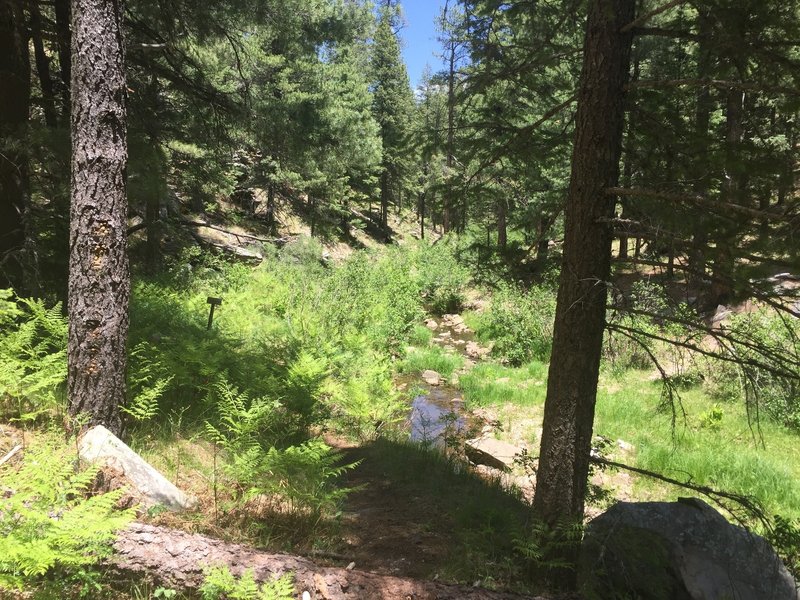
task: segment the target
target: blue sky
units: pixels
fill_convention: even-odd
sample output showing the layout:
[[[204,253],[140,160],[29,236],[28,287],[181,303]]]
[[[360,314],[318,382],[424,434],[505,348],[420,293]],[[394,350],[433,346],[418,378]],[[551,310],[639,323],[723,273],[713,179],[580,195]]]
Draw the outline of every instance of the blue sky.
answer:
[[[436,54],[441,52],[437,37],[435,21],[444,5],[444,0],[402,0],[402,4],[405,21],[405,27],[399,32],[403,42],[403,56],[407,66],[412,88],[416,88],[420,81],[425,65],[429,64],[434,72],[442,68],[441,60]]]

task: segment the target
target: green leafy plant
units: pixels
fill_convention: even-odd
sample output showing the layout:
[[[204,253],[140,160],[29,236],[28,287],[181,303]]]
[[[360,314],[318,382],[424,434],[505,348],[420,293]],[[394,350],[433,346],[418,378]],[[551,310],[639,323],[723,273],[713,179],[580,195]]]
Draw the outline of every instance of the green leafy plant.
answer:
[[[79,582],[86,590],[97,589],[99,575],[91,568],[109,554],[114,534],[133,518],[132,511],[115,509],[124,489],[98,495],[88,495],[97,471],[93,469],[77,470],[74,456],[65,445],[47,439],[27,448],[21,465],[17,470],[6,464],[0,471],[0,486],[4,491],[0,501],[0,589],[27,589],[51,571],[58,571],[64,579]]]
[[[307,530],[313,531],[321,521],[336,514],[340,504],[349,490],[336,485],[338,478],[356,464],[340,465],[341,457],[320,440],[311,440],[298,445],[280,449],[271,444],[267,434],[281,403],[263,398],[252,400],[222,380],[216,385],[219,416],[218,424],[206,423],[206,436],[223,449],[223,472],[238,491],[236,500],[240,507],[254,501],[258,509],[297,517]]]
[[[200,592],[204,600],[293,600],[295,591],[294,578],[291,572],[270,581],[264,582],[259,585],[255,580],[253,569],[246,569],[240,577],[234,576],[226,566],[210,568],[206,573],[204,581],[200,588]]]
[[[15,298],[11,290],[0,290],[0,413],[5,413],[17,419],[31,420],[47,412],[60,409],[63,403],[63,385],[66,380],[67,321],[58,304],[48,309],[41,300]]]
[[[518,366],[534,360],[547,360],[551,351],[553,322],[555,313],[555,296],[545,288],[533,287],[526,291],[514,285],[503,285],[493,294],[490,309],[478,316],[476,326],[479,339],[494,342],[492,354],[503,359],[511,365]]]
[[[699,419],[700,427],[712,431],[719,431],[722,426],[722,422],[724,415],[724,410],[719,405],[715,404],[708,410],[700,414]]]
[[[174,376],[167,374],[166,369],[159,359],[161,354],[152,344],[143,341],[135,345],[129,353],[129,359],[130,363],[128,379],[128,392],[131,397],[127,405],[121,409],[139,423],[155,418],[159,411],[159,400],[171,384]]]

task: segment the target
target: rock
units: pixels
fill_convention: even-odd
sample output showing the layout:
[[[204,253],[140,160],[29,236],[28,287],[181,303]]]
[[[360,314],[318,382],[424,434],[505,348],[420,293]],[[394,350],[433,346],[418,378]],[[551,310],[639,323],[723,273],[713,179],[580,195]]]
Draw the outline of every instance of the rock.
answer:
[[[723,321],[733,314],[729,308],[724,305],[719,305],[716,309],[714,314],[711,319],[712,324],[718,323]]]
[[[141,495],[144,500],[144,504],[149,506],[160,504],[175,510],[189,509],[196,503],[195,499],[188,496],[169,481],[128,446],[101,424],[90,429],[81,437],[79,445],[79,455],[81,459],[92,464],[98,464],[109,467],[122,473]]]
[[[617,447],[625,453],[631,453],[636,449],[633,445],[625,441],[620,439],[621,440],[617,440]]]
[[[437,386],[441,384],[441,377],[439,373],[435,371],[431,370],[424,370],[421,375],[422,379],[429,385],[433,386]]]
[[[466,343],[465,351],[468,356],[472,358],[481,359],[490,353],[491,349],[489,348],[483,347],[473,341],[470,341]]]
[[[768,543],[762,538],[728,522],[714,509],[698,499],[681,499],[677,502],[619,503],[589,523],[581,552],[580,570],[581,590],[586,597],[629,597],[644,600],[668,599],[687,600],[799,600],[799,596],[793,579]]]
[[[464,325],[463,317],[457,314],[444,314],[443,317],[443,321],[449,326],[454,327],[460,325]]]
[[[484,465],[507,472],[511,470],[516,456],[522,453],[522,449],[511,444],[492,438],[477,438],[465,441],[465,451],[469,459],[474,463],[480,465]]]
[[[439,326],[439,324],[433,319],[427,319],[425,322],[425,326],[429,329],[433,331],[437,330]]]

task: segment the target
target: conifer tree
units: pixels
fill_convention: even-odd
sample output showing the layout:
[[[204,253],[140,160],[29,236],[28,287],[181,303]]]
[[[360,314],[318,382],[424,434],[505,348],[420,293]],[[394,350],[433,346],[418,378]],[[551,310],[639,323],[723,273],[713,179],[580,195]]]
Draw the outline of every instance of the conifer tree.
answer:
[[[122,431],[121,407],[125,398],[126,353],[130,280],[126,238],[127,199],[126,192],[127,142],[126,83],[124,63],[121,3],[101,0],[74,0],[72,7],[73,54],[72,75],[72,197],[70,215],[70,268],[68,298],[69,328],[68,357],[68,381],[69,411],[72,416],[86,415],[89,425],[102,424],[119,436]]]
[[[395,30],[399,17],[399,6],[388,3],[380,8],[372,48],[373,112],[379,125],[383,152],[380,179],[381,224],[386,227],[390,203],[397,201],[398,193],[402,193],[408,171],[410,123],[413,107],[413,97],[405,65],[401,59],[400,42]]]

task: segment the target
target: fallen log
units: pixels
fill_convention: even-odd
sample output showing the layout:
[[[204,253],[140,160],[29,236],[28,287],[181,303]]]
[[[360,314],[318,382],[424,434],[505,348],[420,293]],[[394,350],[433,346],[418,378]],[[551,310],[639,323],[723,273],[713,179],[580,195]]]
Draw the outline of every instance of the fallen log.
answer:
[[[148,577],[162,585],[182,590],[196,590],[202,584],[205,568],[212,566],[227,566],[234,575],[240,576],[245,569],[252,569],[257,582],[261,582],[292,572],[298,597],[306,591],[312,600],[412,599],[417,600],[554,600],[550,598],[526,596],[486,590],[478,587],[455,585],[383,575],[352,569],[320,566],[305,558],[295,556],[269,553],[245,546],[203,536],[134,522],[129,528],[120,533],[114,547],[113,567],[125,574]]]

